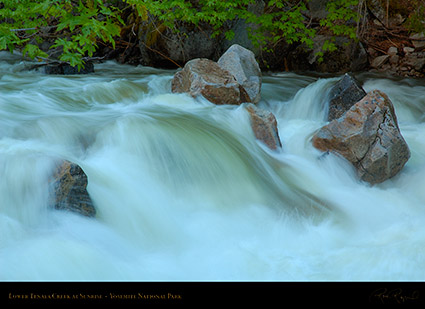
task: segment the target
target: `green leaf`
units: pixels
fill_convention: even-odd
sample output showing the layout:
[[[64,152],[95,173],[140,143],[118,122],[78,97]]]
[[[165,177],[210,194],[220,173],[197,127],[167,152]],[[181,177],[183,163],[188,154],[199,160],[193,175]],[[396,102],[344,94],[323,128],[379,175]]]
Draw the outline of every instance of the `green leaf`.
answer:
[[[74,53],[66,53],[62,55],[61,54],[60,60],[66,62],[68,62],[71,66],[75,67],[76,66],[80,68],[82,67],[83,63],[82,57],[80,54]]]
[[[41,49],[37,46],[32,44],[27,44],[24,48],[22,52],[23,56],[29,55],[27,56],[31,58],[32,59],[36,59],[34,58],[39,57],[48,58],[48,54],[40,50]]]

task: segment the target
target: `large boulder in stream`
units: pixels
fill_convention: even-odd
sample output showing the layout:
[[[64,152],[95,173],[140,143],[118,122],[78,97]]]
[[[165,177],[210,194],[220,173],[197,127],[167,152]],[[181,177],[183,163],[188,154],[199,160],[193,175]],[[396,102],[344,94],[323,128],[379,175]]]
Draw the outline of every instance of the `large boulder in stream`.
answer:
[[[198,58],[187,62],[183,69],[175,74],[172,81],[172,92],[177,93],[188,93],[193,97],[202,96],[214,104],[234,104],[238,105],[244,102],[250,102],[248,94],[232,74],[222,68],[215,62],[211,60],[202,58]]]
[[[330,121],[336,119],[340,117],[347,111],[356,103],[362,99],[366,94],[359,81],[349,74],[347,73],[334,85],[330,91],[329,107],[328,120]]]
[[[261,83],[261,71],[253,52],[237,44],[234,44],[221,56],[217,62],[220,67],[229,72],[235,77],[237,81],[245,90],[250,98],[250,102],[257,103],[260,101]]]
[[[252,103],[248,103],[245,107],[248,112],[250,117],[250,121],[252,129],[257,139],[261,141],[269,147],[270,149],[275,150],[282,147],[278,132],[277,123],[275,116],[270,112],[259,108]]]
[[[96,216],[96,211],[92,201],[87,191],[88,178],[80,166],[74,163],[65,160],[60,163],[54,171],[51,183],[54,197],[52,203],[56,209],[71,211],[85,216],[92,217]]]
[[[407,144],[402,136],[398,125],[396,116],[393,105],[387,95],[377,90],[370,92],[361,100],[355,104],[341,117],[332,121],[327,125],[323,127],[313,136],[312,143],[318,149],[325,152],[333,152],[342,156],[352,163],[356,168],[360,179],[373,184],[380,183],[396,175],[403,167],[410,157],[410,152]]]
[[[217,62],[204,58],[198,58],[188,61],[183,69],[175,74],[172,83],[172,92],[177,93],[188,93],[193,97],[202,96],[211,102],[217,104],[229,104],[238,105],[242,103],[257,103],[260,101],[261,83],[261,71],[255,57],[253,52],[235,43],[221,56]]]

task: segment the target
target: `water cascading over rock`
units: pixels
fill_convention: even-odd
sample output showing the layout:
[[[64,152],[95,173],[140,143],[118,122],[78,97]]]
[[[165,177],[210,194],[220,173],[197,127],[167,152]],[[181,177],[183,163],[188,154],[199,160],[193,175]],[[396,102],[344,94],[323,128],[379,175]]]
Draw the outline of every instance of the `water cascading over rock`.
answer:
[[[253,104],[250,103],[245,106],[245,108],[248,112],[250,116],[251,126],[255,135],[257,139],[265,143],[270,149],[275,150],[282,146],[278,132],[277,123],[275,116],[270,112],[259,108]]]
[[[344,114],[339,118],[332,121],[327,125],[323,127],[313,136],[312,143],[318,150],[333,152],[339,154],[349,161],[356,167],[359,177],[363,180],[372,184],[380,183],[398,174],[410,157],[410,152],[407,144],[401,134],[393,105],[387,95],[380,91],[375,90],[370,92],[361,100],[355,104]]]
[[[175,74],[173,78],[171,87],[173,93],[187,93],[195,98],[201,96],[213,103],[220,105],[224,104],[239,105],[243,103],[249,103],[245,107],[249,114],[252,128],[257,139],[262,141],[270,148],[274,150],[282,146],[279,138],[276,119],[272,113],[259,108],[253,104],[260,102],[261,96],[261,71],[255,57],[253,52],[239,45],[234,44],[223,54],[217,62],[208,59],[200,58],[194,59],[186,63],[183,69]]]
[[[55,209],[71,211],[88,217],[94,217],[96,214],[96,210],[87,190],[88,178],[80,166],[74,163],[64,160],[58,165],[53,174],[51,182],[53,192],[52,193],[52,204]]]

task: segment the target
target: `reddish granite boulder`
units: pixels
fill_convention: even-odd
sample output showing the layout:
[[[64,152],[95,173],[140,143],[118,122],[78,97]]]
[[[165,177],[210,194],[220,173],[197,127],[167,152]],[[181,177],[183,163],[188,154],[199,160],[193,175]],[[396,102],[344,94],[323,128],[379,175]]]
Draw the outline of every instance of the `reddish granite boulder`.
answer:
[[[198,58],[187,62],[183,69],[175,74],[172,83],[172,93],[188,93],[193,97],[202,96],[214,104],[234,104],[238,105],[244,102],[250,102],[249,96],[241,85],[237,82],[235,77],[230,73],[222,68],[215,62],[208,59]]]
[[[275,116],[271,112],[261,109],[251,103],[246,105],[246,109],[250,116],[250,120],[252,129],[257,139],[261,141],[267,145],[270,149],[275,150],[282,147],[278,132],[277,123]]]
[[[393,105],[389,98],[382,92],[375,90],[368,93],[364,98],[354,105],[341,117],[332,121],[327,125],[321,128],[314,136],[312,140],[313,146],[320,150],[338,153],[352,163],[356,168],[361,179],[372,184],[380,183],[396,175],[403,167],[410,157],[410,152],[407,144],[401,134],[397,121]]]

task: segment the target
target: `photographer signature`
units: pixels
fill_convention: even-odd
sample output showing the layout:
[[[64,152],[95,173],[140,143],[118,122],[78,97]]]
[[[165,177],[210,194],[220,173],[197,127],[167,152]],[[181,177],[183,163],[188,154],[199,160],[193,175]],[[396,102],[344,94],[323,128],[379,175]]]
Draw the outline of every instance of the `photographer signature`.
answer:
[[[381,288],[376,290],[371,294],[370,298],[371,302],[373,300],[377,300],[384,304],[387,303],[396,303],[401,304],[417,300],[419,299],[419,291],[416,291],[416,290],[409,294],[405,293],[404,292],[401,288],[392,289],[382,288]]]

